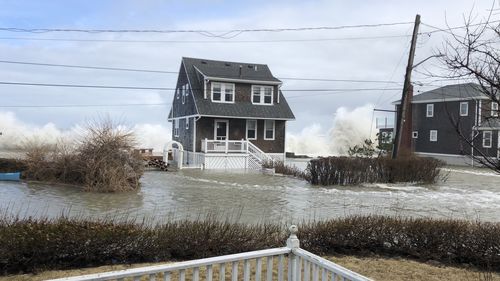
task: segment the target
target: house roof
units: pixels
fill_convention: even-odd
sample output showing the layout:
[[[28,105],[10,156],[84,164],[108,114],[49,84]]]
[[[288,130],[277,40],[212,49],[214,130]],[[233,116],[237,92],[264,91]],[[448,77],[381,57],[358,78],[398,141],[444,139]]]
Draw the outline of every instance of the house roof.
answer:
[[[231,79],[276,82],[281,83],[281,81],[273,76],[268,66],[263,64],[236,62],[220,61],[184,57],[183,59],[184,63],[195,67],[204,75],[208,77],[224,78]],[[240,65],[241,67],[241,76],[240,73]]]
[[[486,96],[481,89],[480,85],[473,83],[467,83],[463,84],[458,84],[448,85],[438,88],[413,96],[412,103],[440,102],[449,101],[465,100],[486,98]],[[398,100],[392,103],[395,104],[399,104],[401,100]]]
[[[487,118],[487,119],[482,121],[481,123],[482,124],[477,127],[478,130],[492,130],[492,129],[496,130],[500,129],[500,120],[497,116],[496,118]]]
[[[189,79],[194,97],[197,110],[199,115],[206,116],[219,116],[241,118],[272,119],[278,119],[293,120],[295,118],[286,100],[281,91],[279,93],[279,102],[271,106],[265,105],[253,105],[250,101],[230,103],[214,103],[209,99],[204,99],[203,88],[203,77],[197,74],[197,68],[203,75],[214,78],[223,78],[245,80],[249,83],[257,81],[282,82],[273,76],[267,65],[261,64],[243,63],[219,61],[190,58],[183,58],[183,63]],[[242,65],[242,74],[240,78],[239,74],[239,66]],[[257,70],[248,67],[248,65],[257,66]]]

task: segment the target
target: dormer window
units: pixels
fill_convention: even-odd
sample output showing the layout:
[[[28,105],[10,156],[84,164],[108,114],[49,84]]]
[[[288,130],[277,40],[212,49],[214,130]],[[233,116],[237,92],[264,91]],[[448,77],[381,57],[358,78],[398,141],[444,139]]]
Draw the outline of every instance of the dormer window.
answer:
[[[263,86],[253,85],[252,88],[252,103],[255,104],[259,104],[272,105],[273,103],[273,87],[271,86]]]
[[[230,103],[234,103],[234,84],[230,83],[226,83],[214,82],[211,84],[212,100],[213,102]]]

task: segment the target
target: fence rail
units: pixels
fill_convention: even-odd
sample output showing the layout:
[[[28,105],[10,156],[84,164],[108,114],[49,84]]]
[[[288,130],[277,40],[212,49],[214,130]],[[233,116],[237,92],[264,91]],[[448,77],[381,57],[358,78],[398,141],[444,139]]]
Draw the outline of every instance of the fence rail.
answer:
[[[121,281],[158,280],[168,281],[175,280],[184,281],[188,279],[194,281],[204,280],[211,281],[215,280],[222,281],[229,280],[234,281],[241,280],[248,281],[252,280],[259,281],[264,280],[269,281],[274,280],[283,281],[286,275],[288,281],[318,281],[321,277],[322,281],[350,280],[355,281],[369,281],[370,279],[300,248],[299,241],[296,235],[298,227],[290,226],[291,234],[287,241],[286,247],[269,249],[236,254],[162,265],[152,266],[116,271],[56,279],[51,281],[78,281],[117,280]]]
[[[203,139],[202,142],[201,150],[206,153],[247,153],[247,146],[248,142],[244,140],[213,140]]]

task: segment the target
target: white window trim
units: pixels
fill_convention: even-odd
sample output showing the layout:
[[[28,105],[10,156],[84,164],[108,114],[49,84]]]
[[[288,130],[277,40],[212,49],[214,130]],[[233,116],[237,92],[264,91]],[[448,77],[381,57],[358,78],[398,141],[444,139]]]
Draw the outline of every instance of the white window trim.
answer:
[[[234,83],[226,83],[222,82],[212,81],[211,84],[211,101],[217,103],[235,103],[235,95],[236,88]],[[216,100],[213,99],[213,92],[214,84],[216,84],[217,83],[221,85],[221,99],[220,101]],[[225,101],[225,89],[226,85],[232,85],[233,90],[233,94],[231,95],[233,96],[232,101]]]
[[[460,102],[459,112],[460,116],[468,116],[468,111],[469,105],[468,107],[468,102]],[[462,113],[462,106],[464,105],[466,106],[465,109],[465,113]]]
[[[189,118],[185,118],[186,125],[185,129],[186,127],[186,130],[189,130]]]
[[[499,113],[498,111],[499,105],[497,102],[492,101],[491,106],[491,114],[490,112],[491,117],[498,117]],[[495,109],[494,107],[495,104]]]
[[[180,119],[175,120],[174,118],[173,122],[174,122],[173,126],[174,124],[174,137],[178,137],[179,135],[179,127]]]
[[[418,137],[418,131],[413,131],[412,133],[412,137],[413,139],[417,139]]]
[[[251,120],[246,120],[246,139],[249,140],[256,140],[258,136],[258,131],[257,127],[258,129],[258,124],[257,120],[253,119]],[[253,122],[251,121],[255,122],[255,137],[253,138],[249,138],[248,135],[249,126],[249,122]]]
[[[430,142],[437,142],[438,136],[438,130],[430,130],[429,138]],[[433,132],[435,132],[435,139],[433,139]]]
[[[492,138],[493,134],[492,131],[483,131],[483,135],[482,144],[483,148],[491,148],[492,146]],[[489,144],[488,146],[486,145],[485,144],[486,137],[485,136],[488,132],[489,134]]]
[[[434,115],[434,104],[427,104],[426,107],[426,117],[433,117]],[[429,113],[430,110],[430,115]]]
[[[263,85],[252,85],[251,88],[251,100],[252,104],[259,105],[273,105],[274,101],[274,88],[273,86]],[[264,88],[271,88],[271,103],[264,103],[265,92]],[[258,103],[254,103],[253,99],[255,94],[254,93],[254,88],[256,87],[260,87],[261,89],[261,91],[259,93],[260,98],[260,102]]]
[[[275,120],[265,120],[264,123],[264,140],[275,140]],[[265,121],[272,121],[272,128],[273,134],[272,138],[267,138],[266,136],[267,126],[267,122]]]

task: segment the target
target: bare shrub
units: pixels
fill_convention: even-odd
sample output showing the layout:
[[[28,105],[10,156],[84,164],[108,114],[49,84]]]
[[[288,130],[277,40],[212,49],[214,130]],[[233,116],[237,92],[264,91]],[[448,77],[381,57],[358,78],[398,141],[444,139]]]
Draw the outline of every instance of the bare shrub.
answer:
[[[50,145],[34,140],[30,140],[24,143],[23,148],[26,152],[25,162],[27,167],[23,172],[23,177],[30,180],[81,185],[88,191],[109,192],[133,190],[139,187],[139,180],[143,172],[143,165],[142,158],[131,151],[135,143],[133,133],[116,125],[109,119],[103,119],[102,121],[89,123],[79,141],[72,143],[61,141],[54,145]]]
[[[115,125],[109,118],[103,121],[90,123],[88,124],[86,134],[76,150],[84,173],[85,190],[105,192],[133,190],[139,188],[139,180],[143,172],[143,163],[142,158],[132,152],[135,142],[135,138],[133,132]]]
[[[266,168],[275,169],[275,173],[292,176],[294,177],[301,178],[305,178],[306,175],[305,175],[304,171],[295,166],[285,164],[285,162],[283,161],[264,161],[263,165],[263,168]]]

